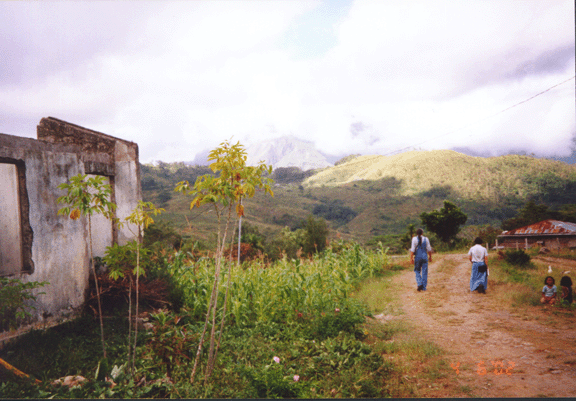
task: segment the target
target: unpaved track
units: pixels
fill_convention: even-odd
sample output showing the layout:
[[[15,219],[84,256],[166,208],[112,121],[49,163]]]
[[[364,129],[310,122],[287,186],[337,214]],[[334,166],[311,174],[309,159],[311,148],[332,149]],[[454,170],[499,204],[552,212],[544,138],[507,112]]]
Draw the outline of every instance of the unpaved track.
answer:
[[[422,330],[429,340],[446,350],[448,362],[453,366],[448,373],[453,375],[460,385],[471,389],[470,394],[477,397],[532,397],[541,396],[576,397],[576,328],[574,323],[563,326],[554,323],[552,308],[537,307],[528,309],[529,317],[507,306],[498,306],[495,297],[499,289],[489,281],[487,294],[469,293],[470,265],[466,254],[438,256],[429,267],[428,288],[427,292],[417,292],[413,271],[405,272],[395,278],[401,294],[401,305],[405,314],[397,317],[408,321]]]

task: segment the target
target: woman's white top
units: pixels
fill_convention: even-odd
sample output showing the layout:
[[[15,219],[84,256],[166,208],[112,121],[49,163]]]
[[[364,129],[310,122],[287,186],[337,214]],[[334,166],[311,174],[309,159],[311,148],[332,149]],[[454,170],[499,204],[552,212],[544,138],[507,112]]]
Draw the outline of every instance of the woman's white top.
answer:
[[[476,244],[469,250],[468,255],[472,255],[472,262],[484,262],[484,257],[488,257],[488,252],[486,248],[478,244]]]

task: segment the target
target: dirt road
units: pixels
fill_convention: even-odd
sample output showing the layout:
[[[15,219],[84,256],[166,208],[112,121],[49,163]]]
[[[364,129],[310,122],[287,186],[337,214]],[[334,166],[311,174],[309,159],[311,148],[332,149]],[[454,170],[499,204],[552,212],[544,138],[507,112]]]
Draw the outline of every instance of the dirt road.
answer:
[[[452,373],[462,388],[469,388],[469,395],[480,397],[576,397],[576,324],[573,312],[564,312],[560,309],[544,306],[513,308],[508,305],[498,305],[498,292],[503,290],[489,281],[487,294],[469,293],[470,265],[466,255],[442,255],[429,265],[428,292],[417,292],[413,272],[407,271],[396,277],[395,281],[402,295],[402,308],[405,314],[396,318],[408,320],[415,326],[420,328],[429,339],[447,351]]]

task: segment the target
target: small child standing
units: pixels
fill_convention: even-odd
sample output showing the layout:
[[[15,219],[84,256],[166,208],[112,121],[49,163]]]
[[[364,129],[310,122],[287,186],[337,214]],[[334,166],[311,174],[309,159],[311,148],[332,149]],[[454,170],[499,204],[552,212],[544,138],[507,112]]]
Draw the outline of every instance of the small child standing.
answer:
[[[544,285],[542,292],[541,304],[548,304],[552,305],[555,303],[556,299],[557,287],[553,284],[555,284],[555,279],[550,276],[545,277]]]
[[[571,304],[573,300],[572,283],[572,282],[571,278],[567,276],[563,276],[561,279],[560,283],[562,291],[562,296],[561,294],[562,302],[566,302],[569,304]]]

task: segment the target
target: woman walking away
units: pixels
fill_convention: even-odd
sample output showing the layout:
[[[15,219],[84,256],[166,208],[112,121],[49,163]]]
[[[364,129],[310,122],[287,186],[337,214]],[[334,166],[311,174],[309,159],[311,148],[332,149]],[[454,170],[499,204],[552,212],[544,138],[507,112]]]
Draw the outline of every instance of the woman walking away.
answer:
[[[472,263],[472,267],[470,283],[470,291],[477,291],[484,294],[487,288],[488,280],[487,264],[488,260],[488,252],[486,248],[482,246],[482,239],[478,236],[474,241],[475,245],[471,247],[468,253],[469,259]]]
[[[416,277],[417,291],[426,291],[427,287],[428,261],[432,262],[432,250],[429,239],[423,236],[423,231],[420,227],[416,232],[417,236],[413,237],[412,240],[410,252],[410,262],[414,264],[414,270]]]

